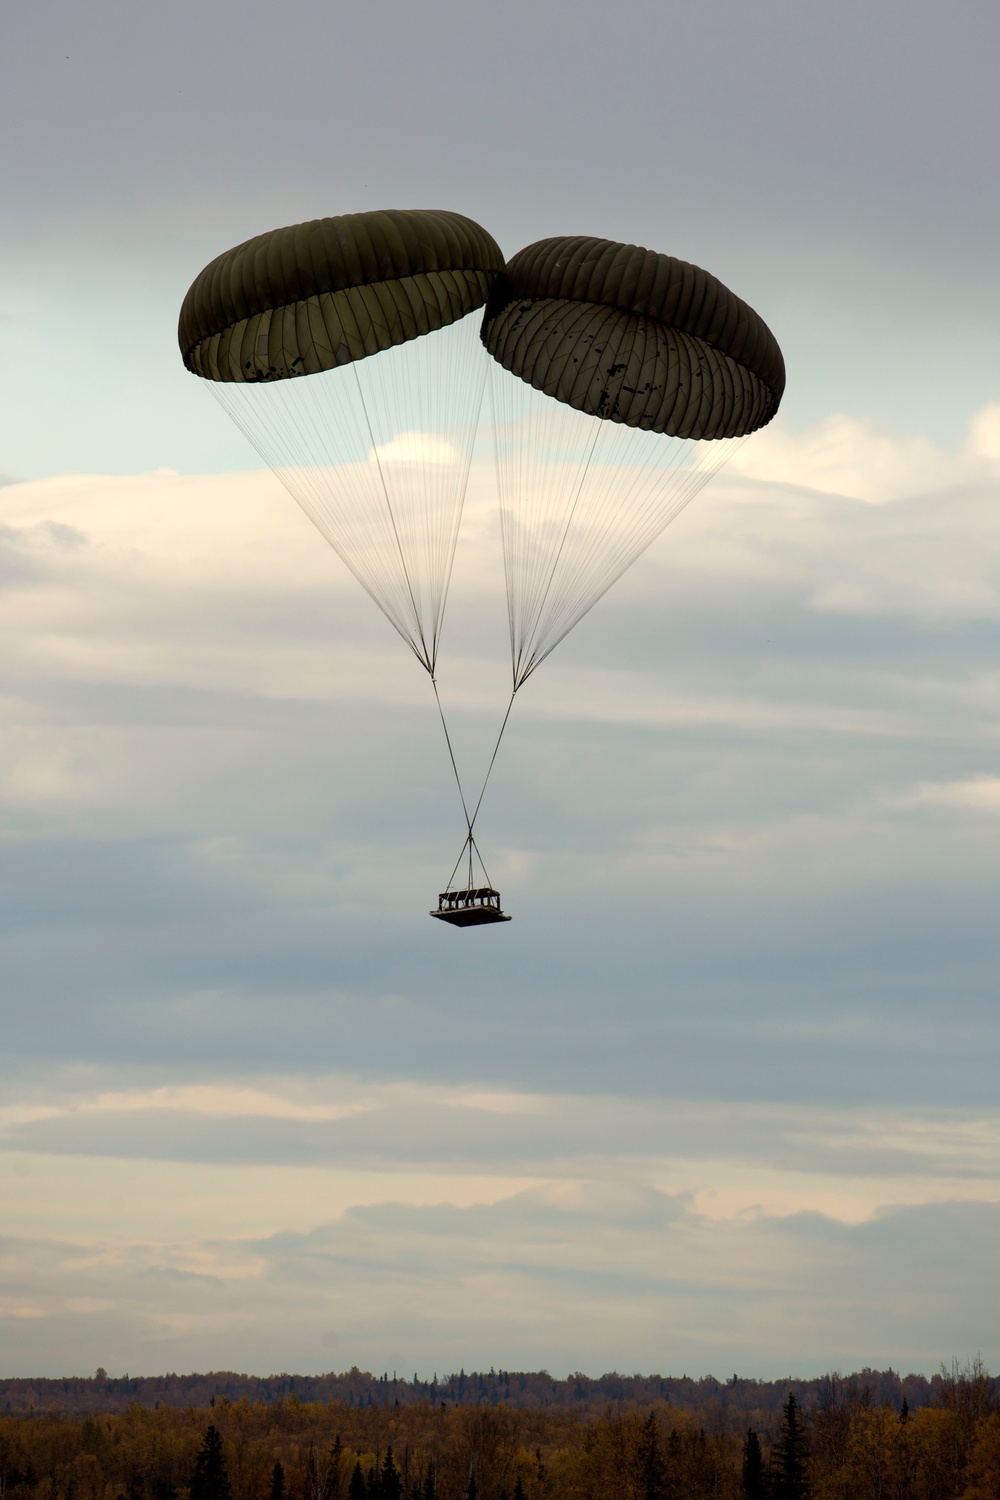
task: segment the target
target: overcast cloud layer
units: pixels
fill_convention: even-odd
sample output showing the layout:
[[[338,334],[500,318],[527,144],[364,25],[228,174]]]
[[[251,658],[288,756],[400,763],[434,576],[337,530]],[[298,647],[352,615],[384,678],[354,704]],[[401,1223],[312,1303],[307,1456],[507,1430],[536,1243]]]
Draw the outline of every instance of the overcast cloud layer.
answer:
[[[269,474],[49,479],[4,490],[2,742],[5,1038],[13,1056],[3,1092],[5,1365],[11,1370],[121,1368],[518,1365],[779,1371],[872,1361],[929,1369],[955,1348],[998,1358],[982,1320],[992,1281],[998,1210],[995,973],[1000,781],[997,759],[999,407],[984,407],[954,450],[901,441],[842,417],[795,436],[781,425],[738,457],[525,689],[483,816],[483,846],[515,920],[508,928],[458,934],[425,918],[462,835],[427,681],[361,592]],[[442,678],[463,762],[483,761],[504,700],[504,627],[491,484],[477,465],[457,568]]]
[[[580,1367],[772,1375],[874,1364],[931,1370],[955,1353],[1000,1362],[992,1310],[998,1225],[997,926],[1000,825],[1000,420],[996,164],[999,11],[994,1],[671,3],[286,4],[55,0],[0,15],[0,478],[0,769],[0,1374],[193,1369]],[[346,571],[177,358],[180,298],[205,261],[280,222],[384,206],[444,206],[476,216],[509,253],[544,234],[586,232],[647,244],[706,265],[761,311],[786,351],[790,384],[779,422],[755,437],[523,690],[482,815],[482,844],[513,923],[466,934],[427,920],[464,832],[427,680]],[[485,763],[507,695],[506,628],[491,463],[484,445],[475,463],[445,636],[441,684],[468,777]]]

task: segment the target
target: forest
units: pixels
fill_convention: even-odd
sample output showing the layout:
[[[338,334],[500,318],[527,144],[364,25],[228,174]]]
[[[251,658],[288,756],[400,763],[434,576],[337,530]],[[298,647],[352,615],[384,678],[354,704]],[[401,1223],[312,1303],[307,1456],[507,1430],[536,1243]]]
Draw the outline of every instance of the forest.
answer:
[[[689,1381],[685,1401],[622,1390],[616,1397],[588,1399],[580,1376],[565,1384],[582,1395],[559,1402],[536,1399],[551,1376],[526,1376],[522,1398],[535,1380],[536,1400],[518,1405],[501,1399],[508,1380],[517,1393],[521,1375],[461,1376],[468,1388],[462,1401],[442,1395],[443,1382],[421,1400],[412,1389],[391,1396],[391,1380],[351,1373],[387,1398],[378,1401],[306,1400],[294,1392],[264,1399],[213,1393],[206,1405],[131,1398],[125,1408],[79,1415],[50,1404],[16,1412],[5,1389],[68,1385],[72,1382],[3,1382],[9,1413],[0,1417],[0,1500],[997,1500],[1000,1495],[1000,1384],[977,1361],[943,1371],[931,1381],[876,1371],[784,1385],[784,1401],[771,1400],[778,1383],[743,1382],[742,1400],[722,1403],[720,1382]],[[764,1399],[754,1408],[748,1403],[754,1387]]]
[[[379,1376],[355,1367],[346,1372],[304,1376],[287,1373],[262,1377],[227,1371],[180,1375],[110,1377],[102,1367],[94,1376],[53,1379],[0,1379],[0,1413],[60,1411],[76,1415],[122,1413],[131,1402],[150,1407],[159,1401],[174,1406],[208,1406],[214,1397],[271,1404],[293,1395],[303,1402],[339,1403],[348,1406],[488,1404],[519,1408],[570,1406],[599,1415],[609,1405],[663,1403],[697,1414],[710,1426],[734,1416],[738,1424],[759,1423],[767,1412],[778,1413],[791,1389],[803,1407],[823,1401],[832,1376],[806,1380],[789,1377],[770,1382],[735,1375],[723,1382],[711,1376],[701,1377],[608,1373],[596,1378],[576,1372],[563,1380],[541,1371],[458,1372],[422,1381],[415,1373],[412,1380],[386,1372]],[[847,1384],[863,1384],[875,1399],[914,1409],[937,1401],[946,1372],[928,1377],[867,1368],[847,1378]]]

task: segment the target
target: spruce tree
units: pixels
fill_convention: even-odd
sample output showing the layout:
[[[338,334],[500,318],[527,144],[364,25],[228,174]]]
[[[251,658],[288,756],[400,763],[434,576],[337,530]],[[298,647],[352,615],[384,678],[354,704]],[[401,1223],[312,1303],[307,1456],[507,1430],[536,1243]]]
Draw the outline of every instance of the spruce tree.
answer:
[[[785,1404],[780,1437],[772,1452],[772,1489],[773,1500],[806,1500],[808,1493],[808,1477],[806,1457],[806,1435],[795,1397],[790,1391]]]
[[[429,1465],[426,1472],[423,1489],[423,1495],[422,1500],[437,1500],[436,1482],[435,1473],[433,1466]]]
[[[651,1412],[643,1425],[639,1453],[639,1482],[644,1500],[662,1500],[665,1487],[664,1462],[659,1449],[659,1434],[655,1414]]]
[[[307,1459],[304,1489],[304,1500],[325,1500],[324,1493],[324,1487],[321,1482],[315,1454],[314,1444],[310,1442]]]
[[[394,1460],[391,1445],[386,1450],[379,1477],[379,1500],[401,1500],[402,1488],[402,1481]]]
[[[269,1500],[285,1500],[285,1491],[284,1470],[280,1462],[276,1461],[273,1467]]]
[[[746,1500],[765,1500],[765,1477],[763,1456],[758,1436],[754,1429],[748,1428],[743,1447],[742,1474],[743,1493]]]
[[[367,1491],[359,1458],[353,1470],[348,1490],[349,1500],[367,1500]]]
[[[195,1467],[190,1483],[190,1500],[231,1500],[231,1493],[221,1436],[214,1424],[209,1424],[196,1457]]]
[[[676,1427],[672,1427],[668,1437],[665,1461],[663,1467],[663,1490],[664,1500],[686,1500],[683,1471],[684,1467],[681,1440]]]

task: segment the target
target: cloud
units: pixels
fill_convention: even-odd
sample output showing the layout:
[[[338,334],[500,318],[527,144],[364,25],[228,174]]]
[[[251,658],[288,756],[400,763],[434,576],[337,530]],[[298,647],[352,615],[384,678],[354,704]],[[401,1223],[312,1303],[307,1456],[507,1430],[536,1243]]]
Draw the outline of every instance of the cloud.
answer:
[[[974,413],[969,423],[969,430],[971,446],[974,453],[991,463],[1000,462],[1000,402],[993,401],[986,404]]]
[[[792,432],[781,417],[737,451],[729,463],[735,472],[772,483],[780,483],[875,504],[884,504],[918,494],[953,489],[962,484],[1000,481],[1000,403],[990,402],[975,412],[968,422],[966,440],[954,451],[943,449],[925,435],[897,436],[880,429],[875,422],[837,413],[801,431]]]
[[[12,1311],[32,1314],[30,1325],[14,1317],[4,1325],[9,1358],[19,1367],[29,1346],[35,1371],[80,1369],[98,1347],[114,1350],[114,1367],[146,1370],[206,1367],[214,1350],[226,1349],[235,1368],[320,1370],[328,1366],[330,1334],[345,1365],[366,1351],[372,1364],[423,1369],[544,1362],[556,1372],[636,1366],[699,1373],[744,1368],[765,1375],[816,1373],[863,1353],[891,1360],[898,1368],[932,1370],[946,1349],[982,1346],[981,1304],[989,1294],[999,1206],[968,1204],[893,1208],[861,1226],[842,1225],[814,1212],[784,1219],[757,1215],[719,1226],[685,1202],[662,1193],[608,1189],[558,1193],[528,1189],[490,1205],[415,1207],[392,1202],[353,1209],[306,1232],[200,1241],[183,1249],[168,1241],[122,1244],[114,1253],[96,1256],[67,1241],[7,1238],[3,1245],[4,1274],[28,1290]],[[959,1274],[928,1296],[927,1270],[944,1255]]]
[[[815,1211],[853,1223],[871,1217],[889,1203],[1000,1198],[996,1164],[1000,1125],[994,1112],[955,1109],[924,1112],[876,1105],[841,1107],[595,1092],[545,1095],[445,1086],[416,1081],[376,1082],[349,1075],[318,1076],[301,1073],[293,1077],[245,1077],[239,1087],[227,1079],[123,1089],[50,1075],[29,1090],[10,1085],[0,1124],[6,1151],[119,1162],[152,1161],[248,1166],[265,1163],[349,1172],[364,1169],[433,1201],[435,1192],[459,1203],[479,1193],[488,1201],[504,1195],[511,1181],[536,1179],[562,1195],[575,1193],[583,1180],[636,1192],[654,1188],[688,1195],[712,1219],[736,1218],[749,1211],[775,1213]]]
[[[63,477],[0,487],[0,1034],[7,1049],[2,1200],[13,1227],[0,1255],[5,1358],[15,1370],[418,1363],[781,1369],[937,1360],[982,1345],[982,1307],[995,1301],[998,634],[996,288],[995,144],[981,117],[995,90],[995,8],[929,5],[621,8],[508,5],[503,28],[473,7],[356,7],[347,49],[338,7],[316,14],[311,48],[264,12],[178,1],[117,20],[114,8],[16,6],[0,110],[8,111],[3,330],[4,470]],[[428,686],[382,620],[269,475],[239,474],[248,450],[178,360],[175,315],[184,287],[219,250],[273,225],[411,200],[417,194],[481,219],[507,252],[565,227],[655,246],[710,267],[768,319],[788,357],[785,419],[757,436],[519,696],[479,824],[485,856],[516,919],[501,932],[442,932],[426,915],[465,833]],[[508,691],[505,610],[490,472],[479,465],[457,562],[440,682],[460,766],[471,786],[484,774]],[[248,137],[246,79],[292,84],[297,106]],[[682,139],[666,191],[651,190],[647,142]],[[330,153],[364,118],[367,150]],[[769,147],[746,169],[746,120]],[[621,152],[623,95],[637,149]],[[412,434],[386,452],[428,456]]]
[[[369,462],[423,465],[460,465],[463,457],[455,445],[434,434],[418,431],[402,431],[387,442],[374,447],[369,454]]]
[[[978,776],[969,779],[943,783],[921,783],[902,799],[902,806],[925,806],[964,810],[973,813],[1000,813],[1000,777]]]
[[[269,474],[70,476],[8,487],[0,512],[0,622],[7,644],[0,682],[0,988],[8,1063],[1,1110],[9,1327],[45,1337],[11,1345],[18,1366],[158,1368],[203,1364],[329,1368],[331,1329],[342,1361],[761,1368],[766,1345],[779,1369],[810,1359],[935,1364],[967,1339],[1000,1201],[996,1172],[997,618],[996,475],[980,415],[971,442],[934,451],[840,422],[773,438],[775,470],[728,469],[580,627],[519,695],[482,815],[483,852],[516,917],[505,933],[442,933],[425,916],[465,832],[428,683],[361,591]],[[509,688],[503,584],[491,475],[475,468],[442,653],[441,691],[467,784],[485,771]],[[965,1290],[915,1291],[934,1276],[946,1232],[963,1233]]]

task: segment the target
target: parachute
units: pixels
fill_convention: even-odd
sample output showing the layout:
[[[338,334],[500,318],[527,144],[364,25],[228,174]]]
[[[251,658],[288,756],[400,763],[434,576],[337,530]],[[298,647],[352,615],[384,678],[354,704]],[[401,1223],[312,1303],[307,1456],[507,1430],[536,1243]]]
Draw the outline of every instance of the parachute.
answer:
[[[472,220],[452,212],[387,210],[336,216],[287,227],[257,236],[217,257],[196,277],[181,306],[178,339],[186,368],[210,382],[213,392],[378,605],[433,679],[485,375],[472,313],[481,308],[504,260],[494,240]]]
[[[470,861],[475,824],[517,693],[535,670],[752,432],[769,422],[778,410],[785,384],[784,359],[773,335],[755,311],[702,268],[641,247],[586,236],[539,240],[516,254],[493,284],[482,323],[481,340],[494,361],[489,382],[507,597],[512,676],[511,696],[469,825]]]
[[[778,343],[758,315],[710,274],[675,258],[626,244],[585,237],[546,239],[521,250],[506,266],[494,240],[475,222],[453,212],[391,210],[326,218],[260,235],[218,257],[197,276],[180,311],[179,342],[186,367],[203,379],[385,614],[431,678],[467,825],[464,847],[433,916],[459,927],[508,921],[494,887],[474,882],[475,825],[516,695],[534,671],[750,433],[772,420],[784,390],[784,367]],[[445,607],[487,371],[500,510],[512,665],[512,692],[478,798],[470,813],[435,680]],[[455,890],[453,878],[467,856],[467,887]],[[469,313],[485,308],[479,335]]]
[[[468,828],[469,874],[465,901],[441,898],[437,915],[457,926],[506,920],[491,886],[474,887],[472,853],[478,854],[435,678],[444,614],[486,375],[475,319],[505,262],[493,238],[470,218],[447,211],[386,210],[330,217],[274,230],[234,247],[206,266],[186,293],[177,335],[186,368],[209,382],[213,393],[374,600],[430,676]]]
[[[708,272],[665,254],[597,238],[573,237],[541,240],[516,254],[491,289],[482,328],[482,342],[495,361],[490,382],[508,605],[514,692],[750,434],[775,416],[784,387],[784,364],[775,338],[755,312]]]

